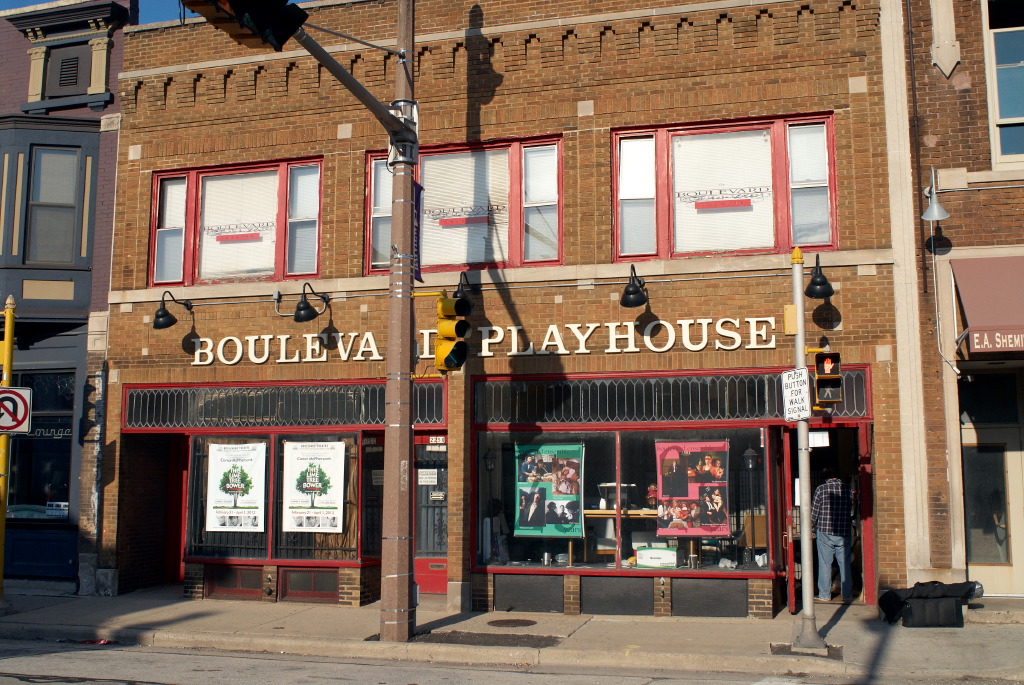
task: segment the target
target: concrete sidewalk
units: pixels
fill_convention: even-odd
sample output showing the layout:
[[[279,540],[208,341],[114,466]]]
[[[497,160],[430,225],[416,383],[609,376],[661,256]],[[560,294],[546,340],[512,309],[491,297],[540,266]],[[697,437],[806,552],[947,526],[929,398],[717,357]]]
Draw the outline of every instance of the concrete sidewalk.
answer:
[[[524,613],[448,613],[441,598],[426,596],[416,615],[420,638],[407,644],[384,643],[370,639],[379,632],[379,604],[355,609],[333,605],[219,600],[190,601],[182,598],[181,586],[170,586],[108,597],[8,595],[18,613],[0,618],[0,638],[51,641],[115,640],[119,643],[161,647],[276,652],[378,660],[398,659],[459,664],[567,667],[577,663],[589,669],[738,672],[762,675],[782,675],[795,672],[882,681],[983,676],[1024,680],[1024,600],[984,599],[965,609],[966,628],[905,628],[878,620],[876,609],[857,605],[816,604],[817,624],[832,652],[830,657],[772,653],[772,643],[790,643],[800,618],[784,612],[773,620],[718,618],[602,616]]]

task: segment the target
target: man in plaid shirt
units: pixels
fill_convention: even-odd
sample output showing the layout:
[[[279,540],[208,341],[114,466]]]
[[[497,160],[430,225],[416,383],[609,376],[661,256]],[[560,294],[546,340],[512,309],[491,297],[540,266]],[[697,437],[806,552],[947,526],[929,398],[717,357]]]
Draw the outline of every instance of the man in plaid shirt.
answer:
[[[850,489],[842,480],[833,476],[830,469],[825,469],[824,474],[828,479],[816,488],[813,498],[811,517],[812,529],[816,535],[818,564],[818,588],[816,599],[822,601],[830,601],[831,595],[832,562],[834,557],[840,569],[841,588],[843,601],[852,601],[852,585],[850,559],[852,540],[852,497]]]

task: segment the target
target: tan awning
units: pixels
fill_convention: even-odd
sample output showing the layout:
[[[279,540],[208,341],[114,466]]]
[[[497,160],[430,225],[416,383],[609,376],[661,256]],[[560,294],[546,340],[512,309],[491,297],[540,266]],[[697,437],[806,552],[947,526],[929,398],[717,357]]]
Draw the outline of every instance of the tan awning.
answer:
[[[981,353],[1024,351],[1024,256],[951,260],[951,265],[969,333],[967,338],[969,351]]]

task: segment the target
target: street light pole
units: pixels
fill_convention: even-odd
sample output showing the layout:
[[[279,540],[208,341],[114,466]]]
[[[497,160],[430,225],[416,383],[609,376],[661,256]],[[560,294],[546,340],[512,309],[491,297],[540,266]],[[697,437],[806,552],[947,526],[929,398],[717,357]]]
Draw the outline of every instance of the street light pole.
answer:
[[[800,482],[801,583],[802,597],[801,628],[793,646],[808,649],[822,649],[827,646],[817,631],[814,602],[814,544],[811,527],[811,487],[809,433],[808,418],[797,420],[798,473]],[[796,315],[796,331],[794,364],[797,369],[806,367],[806,338],[804,291],[804,261],[799,247],[793,249],[791,261],[793,301]]]
[[[392,642],[406,642],[416,633],[412,543],[412,475],[413,471],[412,392],[414,324],[413,296],[414,244],[413,238],[414,210],[414,170],[416,162],[415,143],[398,143],[390,166],[393,173],[392,238],[390,268],[385,399],[384,510],[383,520],[380,640]],[[393,106],[401,109],[401,117],[407,124],[414,125],[413,49],[414,45],[414,0],[398,0],[397,47],[400,54],[396,78],[396,94]]]

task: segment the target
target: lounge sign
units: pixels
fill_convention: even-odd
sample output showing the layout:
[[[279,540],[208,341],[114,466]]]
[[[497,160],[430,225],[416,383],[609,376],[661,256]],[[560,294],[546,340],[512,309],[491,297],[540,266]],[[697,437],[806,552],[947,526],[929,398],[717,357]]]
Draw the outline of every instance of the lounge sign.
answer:
[[[634,321],[623,322],[551,324],[536,335],[527,332],[524,326],[482,326],[473,334],[471,348],[477,357],[609,354],[624,354],[646,352],[664,353],[679,349],[695,352],[706,350],[771,349],[776,348],[775,317],[748,317],[744,318],[703,318],[666,321],[655,319],[641,326]],[[254,364],[324,362],[334,359],[345,361],[377,361],[385,359],[372,331],[333,333],[330,339],[326,334],[229,336],[219,339],[197,338],[192,365],[199,366],[215,364],[234,365],[244,360]],[[434,329],[419,330],[419,349],[431,351]]]

